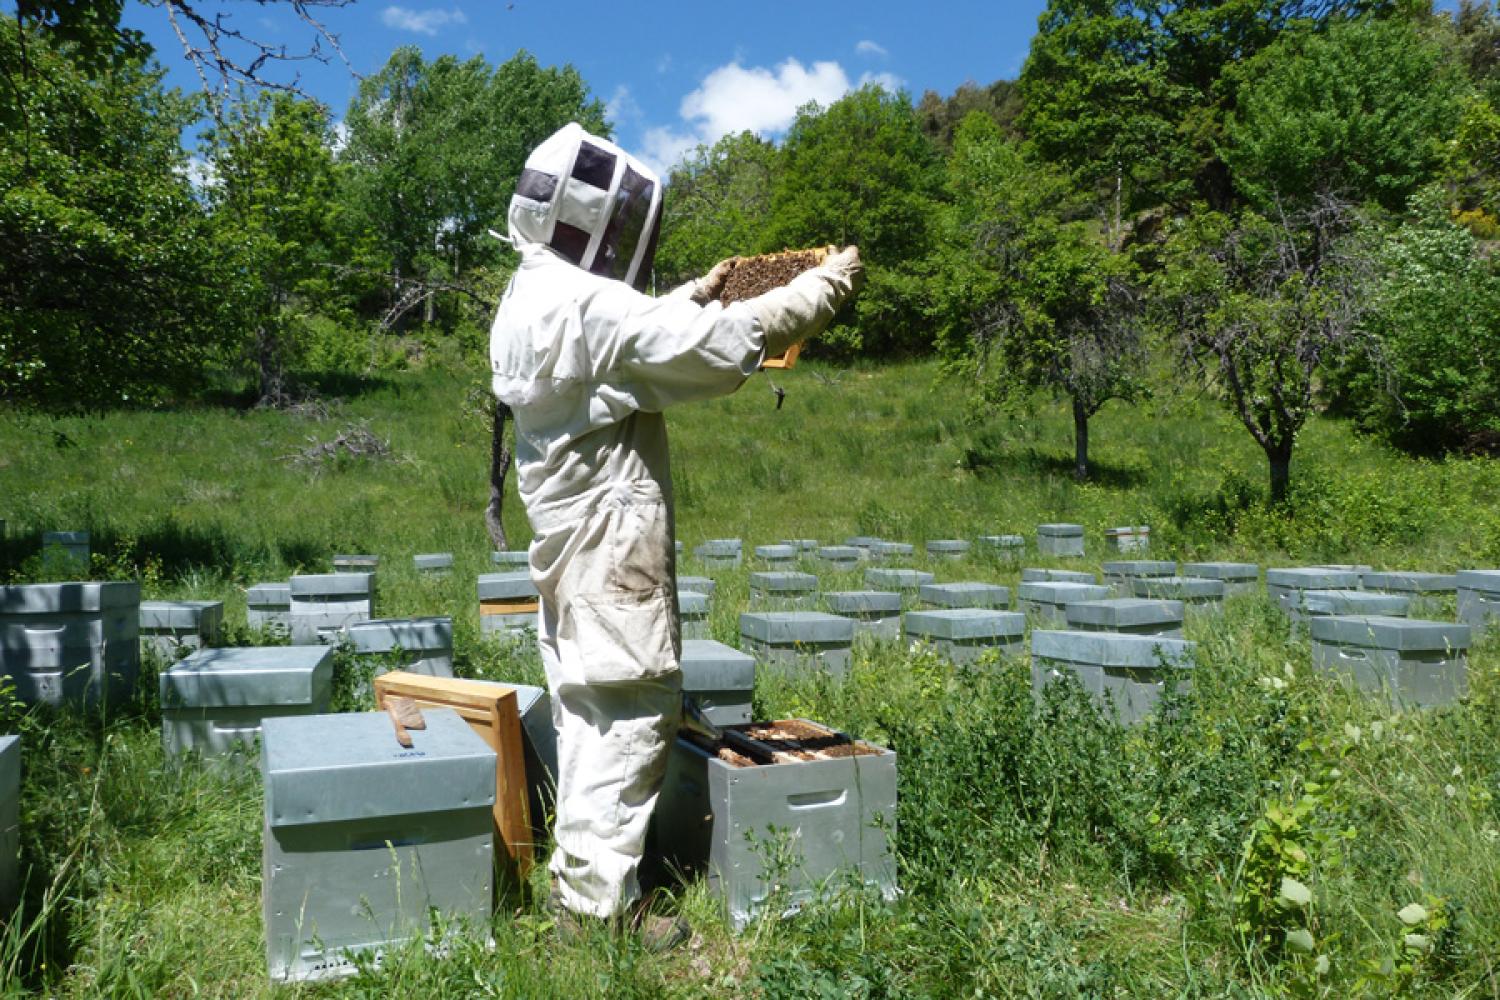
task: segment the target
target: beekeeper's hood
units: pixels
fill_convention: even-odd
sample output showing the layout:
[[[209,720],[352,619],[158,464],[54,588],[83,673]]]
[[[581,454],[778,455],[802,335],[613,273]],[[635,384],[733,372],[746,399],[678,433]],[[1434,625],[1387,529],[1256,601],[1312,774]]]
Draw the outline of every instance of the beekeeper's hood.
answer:
[[[509,208],[508,221],[512,244],[541,244],[593,274],[619,279],[643,290],[649,277],[660,228],[662,191],[655,172],[609,141],[589,134],[578,123],[570,123],[542,142],[528,157]]]

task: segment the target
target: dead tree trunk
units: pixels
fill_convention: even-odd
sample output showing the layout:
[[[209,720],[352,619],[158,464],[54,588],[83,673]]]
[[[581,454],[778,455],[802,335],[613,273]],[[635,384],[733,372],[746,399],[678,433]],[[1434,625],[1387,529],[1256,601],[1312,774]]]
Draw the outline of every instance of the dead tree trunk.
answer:
[[[1075,397],[1073,401],[1073,412],[1075,435],[1075,466],[1074,471],[1075,479],[1081,482],[1087,480],[1089,476],[1088,441],[1088,427],[1089,413],[1083,403]]]
[[[504,436],[506,421],[512,415],[509,407],[497,399],[494,403],[492,430],[490,471],[489,476],[490,496],[485,511],[485,523],[495,549],[507,550],[507,539],[501,516],[504,486],[513,458],[510,448],[506,446]]]

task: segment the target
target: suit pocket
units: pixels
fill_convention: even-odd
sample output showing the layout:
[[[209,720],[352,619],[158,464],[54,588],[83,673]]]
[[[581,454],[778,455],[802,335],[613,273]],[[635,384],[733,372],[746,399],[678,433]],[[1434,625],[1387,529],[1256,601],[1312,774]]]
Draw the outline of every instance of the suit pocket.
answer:
[[[575,599],[573,610],[574,640],[577,644],[577,664],[586,683],[621,683],[665,677],[679,669],[679,653],[673,621],[675,607],[668,588],[656,587],[646,591],[581,595]]]

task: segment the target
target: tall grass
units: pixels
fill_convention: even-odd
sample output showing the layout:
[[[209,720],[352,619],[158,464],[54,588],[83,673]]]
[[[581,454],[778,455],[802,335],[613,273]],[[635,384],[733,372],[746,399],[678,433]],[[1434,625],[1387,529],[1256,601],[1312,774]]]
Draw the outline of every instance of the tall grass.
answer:
[[[1262,596],[1250,596],[1187,623],[1200,648],[1191,689],[1174,696],[1175,712],[1129,731],[1106,723],[1075,689],[1033,699],[1024,662],[993,660],[965,670],[892,643],[860,645],[846,678],[768,672],[756,688],[758,717],[808,716],[892,747],[900,754],[898,858],[903,897],[888,905],[852,886],[787,923],[765,919],[732,936],[702,883],[679,887],[675,903],[699,934],[693,947],[654,957],[626,937],[559,942],[541,905],[546,875],[504,895],[492,927],[447,939],[439,957],[418,941],[344,983],[287,990],[317,996],[769,996],[1500,995],[1500,640],[1485,639],[1470,653],[1471,698],[1455,708],[1396,716],[1311,670],[1306,643]],[[1010,418],[972,421],[931,365],[839,370],[806,364],[774,378],[788,393],[779,412],[763,378],[728,399],[683,408],[670,416],[683,572],[699,572],[690,549],[705,537],[739,536],[750,546],[787,538],[872,534],[916,543],[915,562],[945,578],[1015,583],[1020,569],[981,559],[927,565],[923,540],[1029,531],[1042,520],[1083,522],[1095,566],[1103,527],[1150,523],[1156,555],[1439,569],[1500,563],[1500,473],[1491,462],[1414,463],[1329,421],[1314,421],[1299,444],[1292,514],[1264,511],[1261,456],[1238,425],[1202,399],[1105,410],[1093,427],[1096,481],[1072,482],[1066,413],[1050,406]],[[231,642],[260,641],[244,627],[244,586],[326,566],[337,552],[379,553],[377,611],[384,616],[452,614],[460,674],[539,683],[535,655],[480,641],[473,577],[491,568],[481,519],[489,441],[464,408],[470,376],[438,367],[380,382],[331,407],[327,418],[210,409],[59,418],[0,412],[0,517],[9,522],[0,573],[7,581],[41,578],[40,531],[84,528],[94,535],[96,575],[141,578],[146,596],[225,599]],[[4,706],[3,730],[24,736],[23,861],[30,873],[23,905],[0,942],[0,975],[8,992],[71,996],[267,995],[259,911],[261,797],[254,766],[171,762],[164,758],[149,666],[136,701],[106,718]],[[390,443],[393,457],[298,464],[289,456],[360,422]],[[710,628],[734,644],[753,559],[719,573]],[[1312,893],[1305,907],[1247,904],[1265,873],[1294,874]],[[1276,810],[1301,804],[1296,853],[1256,832]],[[411,554],[453,551],[452,574],[420,576]],[[825,590],[861,586],[861,576],[815,568]],[[516,547],[530,534],[512,494],[505,521]],[[1286,946],[1289,927],[1309,930],[1311,952]],[[1415,901],[1428,915],[1416,930],[1397,915]]]

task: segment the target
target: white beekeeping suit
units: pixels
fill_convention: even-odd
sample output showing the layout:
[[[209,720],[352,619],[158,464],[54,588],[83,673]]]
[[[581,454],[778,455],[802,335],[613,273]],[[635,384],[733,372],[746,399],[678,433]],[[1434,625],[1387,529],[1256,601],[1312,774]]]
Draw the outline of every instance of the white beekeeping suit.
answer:
[[[643,294],[659,229],[662,193],[656,174],[618,148],[571,123],[544,141],[529,157],[509,209],[510,239],[522,259],[501,303],[491,331],[493,390],[515,413],[518,488],[535,535],[529,552],[532,577],[540,594],[539,637],[558,733],[557,847],[551,866],[561,903],[574,912],[604,917],[620,914],[639,894],[635,873],[680,714],[680,649],[671,489],[664,409],[672,404],[729,394],[757,369],[763,358],[821,330],[863,278],[857,250],[852,247],[772,293],[726,307],[712,300],[725,269],[658,299]]]

